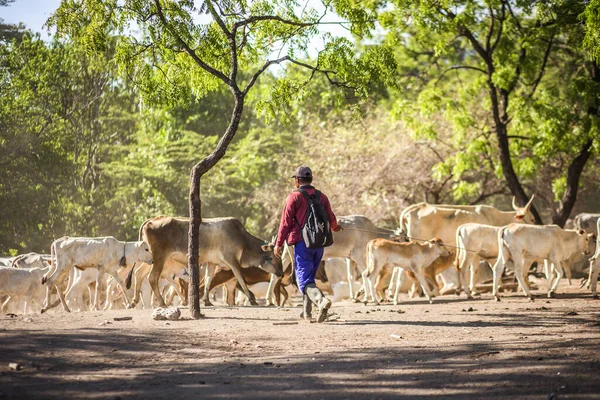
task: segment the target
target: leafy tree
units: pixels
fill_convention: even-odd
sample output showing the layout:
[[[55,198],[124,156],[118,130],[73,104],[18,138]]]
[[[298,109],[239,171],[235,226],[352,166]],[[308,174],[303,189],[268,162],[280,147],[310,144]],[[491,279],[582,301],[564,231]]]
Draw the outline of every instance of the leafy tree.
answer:
[[[201,218],[200,179],[224,156],[240,125],[247,96],[261,75],[273,65],[294,64],[304,68],[311,74],[301,81],[281,77],[273,87],[271,101],[262,104],[260,110],[273,114],[301,90],[306,81],[316,74],[323,74],[332,85],[366,95],[364,88],[372,79],[391,80],[390,66],[394,66],[390,52],[384,48],[373,47],[356,58],[348,40],[328,36],[325,48],[311,64],[296,57],[305,52],[311,38],[317,34],[324,15],[290,1],[203,1],[197,8],[193,1],[165,1],[68,0],[63,2],[54,19],[59,33],[78,37],[92,48],[101,49],[106,41],[105,31],[116,30],[121,36],[118,46],[117,59],[123,70],[143,91],[148,101],[174,104],[192,94],[199,98],[224,86],[229,90],[233,99],[233,108],[228,125],[213,151],[193,167],[190,175],[189,210],[190,218],[188,260],[190,271],[190,310],[193,318],[200,318],[198,291],[198,241]],[[373,25],[365,19],[366,13],[339,1],[359,32]],[[133,34],[128,27],[133,23],[140,27],[140,34]]]
[[[418,137],[436,139],[441,124],[434,117],[439,116],[452,124],[454,144],[463,150],[436,167],[438,178],[450,173],[460,182],[455,186],[458,197],[471,196],[485,190],[486,182],[461,181],[471,170],[482,176],[502,176],[517,201],[524,205],[528,198],[521,181],[532,180],[540,170],[562,158],[568,165],[567,172],[561,170],[553,183],[560,201],[553,217],[553,222],[563,225],[572,210],[581,173],[591,154],[597,134],[598,114],[580,110],[597,109],[598,102],[596,72],[597,66],[586,61],[581,52],[583,36],[578,17],[583,11],[584,4],[574,1],[542,2],[535,1],[517,2],[509,0],[424,1],[395,0],[380,13],[380,22],[390,33],[387,40],[407,48],[401,54],[406,86],[415,89],[417,102],[400,100],[395,110],[413,129]],[[559,76],[567,59],[572,80],[565,85],[564,75]],[[537,222],[542,223],[537,209],[531,208]],[[568,112],[574,102],[578,112]],[[569,123],[560,123],[565,117]]]

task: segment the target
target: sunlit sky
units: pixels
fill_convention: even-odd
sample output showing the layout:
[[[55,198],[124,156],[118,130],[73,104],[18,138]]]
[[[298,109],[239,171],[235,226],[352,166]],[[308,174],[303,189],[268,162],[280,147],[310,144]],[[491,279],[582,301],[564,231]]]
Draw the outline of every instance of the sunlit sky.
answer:
[[[22,22],[30,29],[37,32],[44,32],[42,27],[46,21],[58,7],[60,3],[60,0],[17,0],[13,3],[10,3],[8,7],[0,7],[0,17],[7,23],[11,23],[15,24]]]

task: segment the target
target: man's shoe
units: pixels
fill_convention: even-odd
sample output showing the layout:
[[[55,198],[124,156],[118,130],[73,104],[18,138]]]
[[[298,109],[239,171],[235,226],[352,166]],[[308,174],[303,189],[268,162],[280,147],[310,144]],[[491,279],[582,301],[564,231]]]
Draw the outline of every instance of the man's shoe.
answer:
[[[317,318],[317,322],[320,323],[324,322],[327,317],[328,311],[328,310],[331,306],[332,302],[327,298],[323,298],[319,306]]]

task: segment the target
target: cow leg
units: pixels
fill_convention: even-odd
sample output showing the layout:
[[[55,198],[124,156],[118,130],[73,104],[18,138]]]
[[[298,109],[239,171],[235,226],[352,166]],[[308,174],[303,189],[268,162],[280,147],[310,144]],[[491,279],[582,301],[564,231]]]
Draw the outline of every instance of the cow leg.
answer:
[[[395,288],[393,299],[393,304],[396,305],[398,304],[398,299],[400,288],[402,287],[404,274],[405,276],[404,270],[397,268],[398,272],[397,273]]]
[[[428,300],[432,305],[433,302],[432,293],[429,288],[429,286],[427,282],[423,276],[419,273],[414,273],[415,276],[419,282]]]
[[[554,272],[552,268],[552,267],[547,259],[544,259],[544,273],[547,283],[548,294],[551,290],[554,277]]]
[[[598,277],[600,270],[600,260],[595,256],[590,259],[590,265],[588,275],[587,283],[587,287],[591,290],[593,298],[597,299],[599,297],[597,293],[597,285]],[[596,251],[599,252],[598,248]]]
[[[102,279],[103,279],[104,275],[104,268],[99,266],[96,279],[96,285],[94,294],[94,298],[92,306],[92,310],[97,311],[99,310],[99,302],[100,292],[102,288],[104,283]]]
[[[124,297],[126,305],[126,308],[131,308],[131,301],[127,293],[127,291],[125,285],[120,276],[115,270],[114,272],[110,273],[117,285],[121,288],[123,297]]]
[[[510,254],[506,248],[500,243],[499,254],[497,260],[493,267],[493,281],[492,294],[496,300],[496,301],[500,301],[500,296],[499,298],[498,292],[500,281],[508,259],[509,259]]]
[[[177,283],[181,294],[180,295],[181,305],[184,306],[188,306],[189,286],[189,282],[181,278],[177,278]]]
[[[275,305],[276,305],[273,301],[273,293],[275,288],[275,284],[277,280],[277,277],[273,274],[272,273],[270,279],[265,298],[266,298],[266,306]]]
[[[10,302],[11,298],[10,296],[6,296],[6,300],[4,300],[1,306],[0,311],[1,314],[5,314],[5,310],[8,303]]]
[[[353,284],[354,278],[352,274],[352,261],[350,258],[346,258],[346,268],[347,276],[349,287],[349,295],[351,300],[355,300],[355,297],[353,288]]]
[[[372,302],[378,305],[380,304],[378,300],[375,295],[375,291],[374,289],[377,283],[379,273],[373,274],[369,277],[367,277],[368,270],[366,268],[361,274],[363,282],[366,287],[365,292],[365,306],[368,301],[368,297],[370,294]]]
[[[237,282],[235,279],[232,279],[229,281],[223,286],[226,291],[226,297],[225,295],[226,302],[228,306],[234,306],[235,304],[235,298]]]
[[[151,266],[146,263],[142,263],[133,273],[134,295],[131,303],[130,308],[135,308],[141,299],[146,308],[147,304],[142,297],[142,289],[143,285],[147,282],[146,279],[151,272]]]
[[[547,295],[550,299],[551,298],[555,297],[555,293],[558,287],[563,276],[564,272],[563,264],[559,261],[553,261],[554,269],[554,271],[552,271],[552,276],[554,279],[554,273],[556,273],[556,278],[554,282]]]
[[[208,263],[204,265],[206,265],[204,281],[204,286],[205,288],[204,293],[202,299],[204,302],[205,306],[213,306],[209,299],[210,288],[210,284],[215,272],[215,266],[209,263]]]
[[[156,299],[159,307],[165,307],[165,303],[160,291],[159,282],[164,267],[165,259],[162,255],[154,258],[152,268],[148,279],[153,292]]]
[[[399,272],[399,268],[397,267],[393,267],[392,272],[391,278],[390,279],[390,283],[387,289],[388,295],[388,297],[393,297],[393,294],[395,290],[396,281],[398,272]]]
[[[251,305],[258,305],[253,295],[248,288],[246,284],[245,280],[241,271],[241,267],[236,263],[228,263],[228,265],[234,274],[241,288],[246,296],[250,301]]]
[[[533,302],[534,298],[529,289],[529,286],[526,281],[526,272],[528,271],[531,264],[531,260],[525,259],[522,255],[513,256],[515,268],[515,275],[518,282],[521,286],[525,294]]]
[[[477,255],[473,255],[475,256],[471,257],[471,262],[469,270],[470,271],[469,290],[470,294],[469,298],[473,298],[473,296],[480,294],[476,292],[475,287],[475,276],[479,267],[479,264],[481,260],[479,256]]]

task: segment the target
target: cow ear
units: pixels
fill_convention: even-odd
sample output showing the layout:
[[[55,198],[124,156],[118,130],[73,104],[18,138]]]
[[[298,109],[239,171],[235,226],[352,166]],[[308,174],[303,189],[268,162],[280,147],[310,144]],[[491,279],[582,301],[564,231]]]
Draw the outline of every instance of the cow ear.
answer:
[[[578,234],[583,236],[584,235],[586,234],[585,230],[581,229],[578,231]]]
[[[274,248],[273,244],[265,244],[261,246],[261,247],[264,252],[268,252],[273,250]]]

